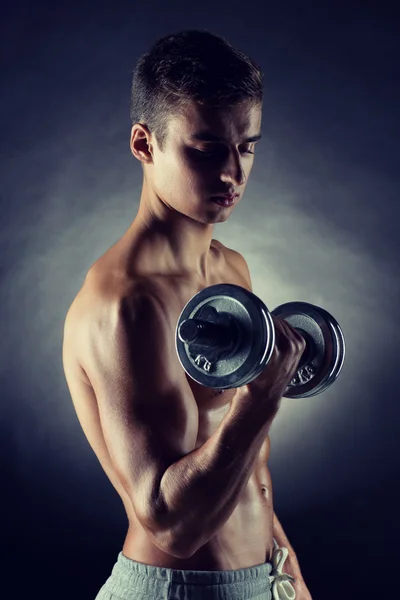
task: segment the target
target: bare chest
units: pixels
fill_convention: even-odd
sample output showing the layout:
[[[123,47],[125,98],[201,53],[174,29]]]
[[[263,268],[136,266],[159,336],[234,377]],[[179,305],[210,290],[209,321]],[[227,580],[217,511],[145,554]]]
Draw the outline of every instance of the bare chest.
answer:
[[[206,287],[220,283],[228,283],[238,285],[250,289],[246,280],[236,267],[234,262],[227,259],[225,255],[221,253],[216,256],[215,265],[206,282],[202,283],[191,281],[184,277],[159,276],[152,274],[149,280],[164,300],[166,312],[169,316],[171,327],[170,335],[171,345],[164,350],[173,353],[175,348],[174,338],[176,325],[182,310],[188,301],[198,292]],[[67,366],[70,373],[71,393],[78,417],[89,442],[96,454],[110,480],[123,499],[126,509],[129,510],[129,501],[119,480],[112,466],[102,432],[95,395],[89,381],[84,379],[85,375],[80,368],[73,355],[66,356]],[[201,447],[215,432],[228,411],[236,390],[218,390],[205,387],[197,383],[188,374],[183,373],[191,389],[198,408],[198,432],[196,442],[196,448]],[[269,438],[266,438],[259,455],[254,475],[258,481],[257,486],[260,490],[262,485],[269,488],[269,475],[267,466],[270,450]],[[176,355],[176,368],[182,372],[182,368]],[[112,287],[113,279],[108,283]]]

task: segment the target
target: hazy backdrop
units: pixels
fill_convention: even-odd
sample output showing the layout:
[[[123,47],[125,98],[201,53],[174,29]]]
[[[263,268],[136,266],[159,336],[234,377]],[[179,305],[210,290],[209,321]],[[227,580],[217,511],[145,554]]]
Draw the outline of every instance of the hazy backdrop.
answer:
[[[339,320],[347,341],[347,357],[341,376],[325,394],[306,400],[286,400],[271,430],[272,450],[270,466],[274,485],[275,510],[296,552],[314,600],[382,597],[397,585],[389,574],[381,578],[379,574],[398,565],[399,551],[399,359],[399,145],[399,32],[397,15],[383,3],[322,3],[323,7],[307,2],[245,4],[236,2],[167,3],[89,3],[48,6],[18,2],[6,7],[1,28],[2,67],[1,114],[0,365],[2,502],[3,580],[19,599],[35,590],[42,599],[93,599],[110,572],[123,543],[127,525],[122,503],[104,474],[79,425],[64,378],[61,356],[64,317],[91,264],[123,234],[137,212],[142,180],[140,165],[129,152],[129,102],[131,74],[137,60],[159,37],[186,29],[206,29],[227,39],[259,63],[265,74],[265,97],[261,140],[245,195],[228,222],[215,227],[215,237],[244,254],[250,267],[254,290],[271,309],[284,302],[302,300],[323,306]]]

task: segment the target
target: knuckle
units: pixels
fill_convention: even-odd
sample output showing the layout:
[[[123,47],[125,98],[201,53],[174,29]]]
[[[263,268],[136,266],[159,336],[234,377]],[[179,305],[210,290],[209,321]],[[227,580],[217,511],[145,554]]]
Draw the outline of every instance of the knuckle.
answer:
[[[299,334],[296,335],[298,335],[297,340],[297,347],[300,351],[304,351],[305,347],[306,347],[306,343],[303,337]]]

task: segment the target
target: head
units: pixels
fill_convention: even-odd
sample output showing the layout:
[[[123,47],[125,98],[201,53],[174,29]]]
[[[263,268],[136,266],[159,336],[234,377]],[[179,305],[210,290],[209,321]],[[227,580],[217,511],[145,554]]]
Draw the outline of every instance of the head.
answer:
[[[227,41],[208,32],[195,30],[181,32],[158,40],[148,53],[140,58],[133,74],[131,102],[131,151],[141,163],[144,174],[144,196],[151,202],[162,202],[164,206],[204,223],[218,222],[226,219],[232,208],[222,208],[210,201],[209,197],[232,192],[242,195],[253,164],[256,141],[247,141],[260,133],[263,91],[262,86],[263,75],[259,67],[249,58],[236,49]]]

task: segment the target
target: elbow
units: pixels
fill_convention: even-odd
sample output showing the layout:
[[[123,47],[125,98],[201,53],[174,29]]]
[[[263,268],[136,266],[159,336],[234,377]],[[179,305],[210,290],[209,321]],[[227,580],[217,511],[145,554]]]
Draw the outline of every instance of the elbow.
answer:
[[[169,529],[159,527],[154,537],[156,545],[164,552],[169,555],[181,560],[190,558],[196,551],[192,545],[190,545],[190,539],[187,534],[181,533],[177,534],[176,529],[167,528]]]
[[[180,518],[178,523],[172,517],[171,511],[168,510],[164,502],[161,507],[160,502],[148,502],[145,509],[141,511],[140,516],[138,510],[135,511],[141,525],[153,544],[164,553],[179,559],[186,559],[191,558],[199,547],[193,542],[198,539],[187,530],[187,525],[183,530],[183,520]]]
[[[178,559],[182,560],[191,558],[197,552],[197,546],[193,543],[194,538],[189,536],[187,532],[181,532],[178,534],[174,529],[162,527],[159,525],[152,528],[151,533],[151,537],[154,544],[163,552]]]
[[[195,554],[197,550],[194,546],[189,547],[187,541],[185,544],[179,543],[175,539],[174,543],[170,543],[168,547],[167,553],[174,557],[182,560],[191,558]]]
[[[187,549],[178,544],[174,541],[169,543],[166,549],[167,554],[181,560],[189,558],[193,555],[189,553],[188,553]]]
[[[138,519],[148,537],[155,546],[164,553],[179,559],[184,559],[188,558],[194,554],[194,550],[191,554],[187,546],[187,536],[186,539],[186,544],[184,536],[176,535],[176,529],[166,525],[165,514],[163,519],[153,514],[152,514],[151,518],[142,516]]]
[[[147,528],[147,532],[153,544],[164,553],[178,559],[186,559],[191,557],[196,552],[188,547],[187,543],[185,544],[178,540],[176,538],[170,531],[162,531],[158,530],[156,531],[152,528],[151,530]]]
[[[187,529],[184,532],[181,528],[178,534],[175,530],[175,533],[170,533],[168,537],[168,541],[166,546],[168,554],[182,560],[192,558],[193,556],[203,544],[194,534]]]

